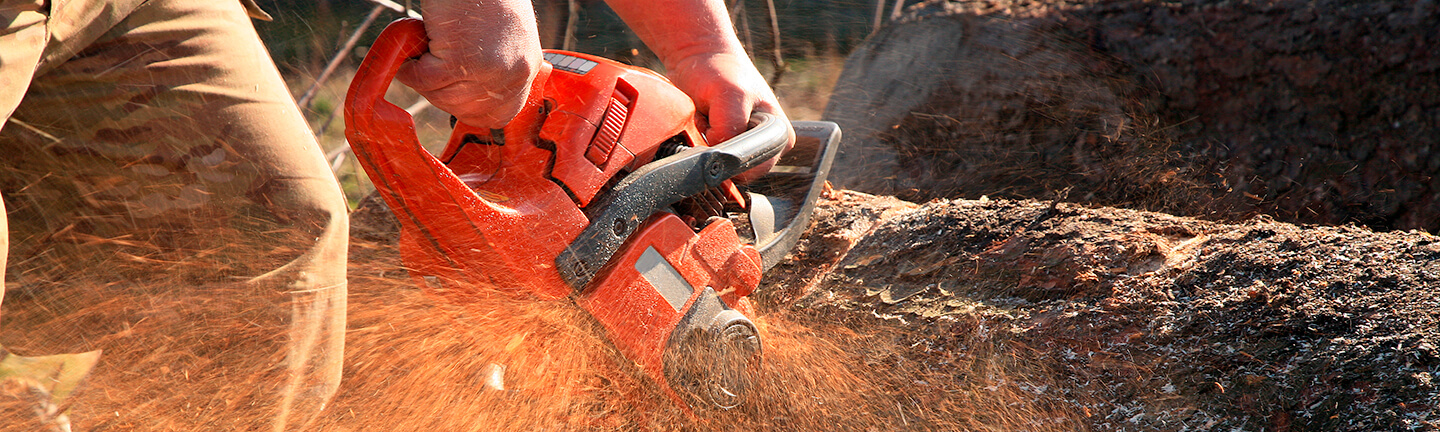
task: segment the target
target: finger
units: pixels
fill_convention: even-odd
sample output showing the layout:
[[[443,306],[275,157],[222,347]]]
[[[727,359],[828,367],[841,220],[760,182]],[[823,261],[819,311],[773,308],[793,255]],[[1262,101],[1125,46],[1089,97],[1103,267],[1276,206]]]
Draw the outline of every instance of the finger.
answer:
[[[457,117],[461,122],[478,127],[502,127],[522,108],[529,89],[528,75],[522,73],[516,74],[466,75],[463,70],[457,74],[452,62],[445,62],[437,57],[426,55],[403,64],[397,76],[401,82],[419,92],[432,104],[439,109]]]
[[[451,85],[458,81],[458,75],[451,73],[442,60],[430,54],[426,53],[417,58],[408,60],[402,64],[397,73],[396,78],[405,85],[419,92],[431,91],[443,88]]]
[[[461,81],[445,87],[425,92],[424,96],[434,105],[441,110],[456,116],[458,120],[472,126],[492,128],[502,127],[522,109],[528,87],[520,86],[521,93],[517,96],[511,92],[500,94],[479,83],[468,81]]]
[[[754,107],[753,111],[769,113],[775,116],[775,121],[779,121],[786,125],[787,140],[782,151],[774,157],[759,165],[735,177],[735,180],[741,183],[747,183],[765,175],[776,165],[783,154],[793,148],[796,139],[792,128],[788,127],[789,123],[788,117],[778,105],[765,100],[763,100]]]
[[[787,115],[781,107],[775,102],[767,100],[762,100],[753,111],[768,113],[774,115],[778,121],[782,122],[788,126],[790,122]],[[787,141],[782,153],[787,152],[794,147],[796,137],[793,128],[786,127],[787,137]]]
[[[738,135],[747,129],[751,110],[753,104],[744,97],[721,97],[720,100],[710,100],[706,114],[709,128],[705,132],[707,141],[713,145],[723,142]]]

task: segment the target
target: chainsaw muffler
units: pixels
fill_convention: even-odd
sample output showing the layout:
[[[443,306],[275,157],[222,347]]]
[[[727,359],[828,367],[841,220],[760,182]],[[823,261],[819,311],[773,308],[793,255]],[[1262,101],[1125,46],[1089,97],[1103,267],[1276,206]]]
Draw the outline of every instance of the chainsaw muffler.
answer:
[[[664,361],[665,377],[682,397],[692,406],[707,406],[722,409],[729,409],[739,406],[752,387],[751,371],[760,358],[761,346],[758,332],[754,324],[742,314],[725,306],[712,290],[707,289],[701,296],[700,302],[694,306],[676,328],[667,345]]]

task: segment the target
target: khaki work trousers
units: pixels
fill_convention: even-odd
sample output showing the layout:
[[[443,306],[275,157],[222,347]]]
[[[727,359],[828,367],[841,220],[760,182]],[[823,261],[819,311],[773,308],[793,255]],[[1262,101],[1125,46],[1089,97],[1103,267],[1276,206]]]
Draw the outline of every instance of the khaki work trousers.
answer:
[[[0,192],[10,216],[0,218],[0,261],[9,296],[0,329],[0,346],[28,356],[103,350],[99,364],[68,407],[75,430],[300,430],[321,410],[339,386],[345,324],[347,216],[341,191],[239,0],[0,0]]]

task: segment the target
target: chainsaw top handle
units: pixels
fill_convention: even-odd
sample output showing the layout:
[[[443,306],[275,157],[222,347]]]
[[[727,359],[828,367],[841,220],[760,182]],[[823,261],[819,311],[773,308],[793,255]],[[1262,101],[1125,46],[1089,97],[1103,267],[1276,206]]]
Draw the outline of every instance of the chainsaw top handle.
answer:
[[[359,68],[352,81],[352,85],[347,96],[349,100],[346,106],[354,114],[363,116],[367,113],[374,113],[377,106],[395,106],[384,99],[385,94],[402,64],[406,61],[428,52],[428,38],[425,31],[423,21],[407,18],[403,18],[392,23],[385,30],[386,37],[377,38],[367,53],[366,67]]]
[[[354,76],[347,95],[346,110],[347,118],[354,118],[362,121],[355,129],[363,135],[394,133],[388,129],[368,127],[376,123],[367,120],[386,116],[385,112],[393,112],[401,109],[384,99],[386,92],[403,64],[428,52],[428,37],[422,20],[413,18],[401,18],[389,24],[368,51],[364,61]],[[540,90],[548,76],[552,66],[541,61],[541,69],[532,82],[527,105],[540,104]],[[516,121],[540,121],[532,116],[516,116]]]

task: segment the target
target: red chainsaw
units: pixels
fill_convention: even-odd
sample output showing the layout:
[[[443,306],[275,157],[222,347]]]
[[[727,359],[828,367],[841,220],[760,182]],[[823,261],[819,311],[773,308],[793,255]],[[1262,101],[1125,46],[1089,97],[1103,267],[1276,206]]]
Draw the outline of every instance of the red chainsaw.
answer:
[[[350,85],[345,106],[346,135],[358,160],[401,225],[401,258],[418,286],[461,303],[480,286],[505,287],[546,300],[571,299],[603,325],[610,342],[674,398],[693,408],[728,409],[741,405],[751,386],[748,371],[760,360],[762,348],[748,299],[765,271],[785,257],[807,225],[833,159],[840,130],[830,122],[780,122],[763,112],[752,117],[750,130],[724,142],[709,146],[696,127],[696,111],[691,99],[655,72],[584,54],[549,50],[523,110],[502,129],[483,129],[456,122],[447,145],[437,158],[420,145],[411,115],[382,98],[401,64],[428,51],[422,21],[403,18],[386,27],[369,51]],[[729,179],[780,154],[792,125],[798,142],[767,175],[740,187]]]

